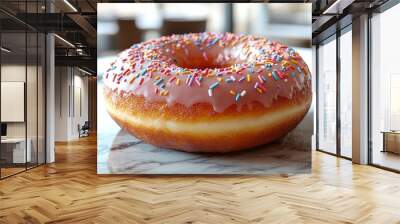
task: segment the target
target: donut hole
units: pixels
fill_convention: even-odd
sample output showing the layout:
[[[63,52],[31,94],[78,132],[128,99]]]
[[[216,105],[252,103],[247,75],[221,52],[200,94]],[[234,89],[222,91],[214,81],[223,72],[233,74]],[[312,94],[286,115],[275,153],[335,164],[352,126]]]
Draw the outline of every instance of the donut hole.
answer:
[[[232,48],[213,47],[211,48],[199,48],[191,46],[188,46],[171,52],[171,57],[174,64],[180,67],[188,69],[218,69],[230,67],[235,64],[240,64],[245,63],[246,59],[244,60],[238,58],[234,56],[234,52]]]

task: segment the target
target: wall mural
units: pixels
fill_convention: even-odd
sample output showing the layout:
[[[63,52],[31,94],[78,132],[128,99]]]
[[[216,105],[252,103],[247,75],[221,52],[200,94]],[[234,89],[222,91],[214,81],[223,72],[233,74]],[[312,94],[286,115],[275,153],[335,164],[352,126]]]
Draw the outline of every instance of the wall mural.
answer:
[[[240,4],[240,12],[236,12],[237,4],[113,4],[98,4],[98,41],[100,46],[98,60],[98,174],[286,174],[309,173],[311,165],[311,142],[313,130],[312,99],[312,75],[309,71],[311,50],[311,4],[294,4],[298,7],[275,4]],[[129,41],[129,36],[135,36],[127,49],[114,47],[113,41],[108,41],[104,26],[119,26],[114,35],[128,37],[116,39]],[[130,9],[133,16],[156,11],[160,22],[154,22],[154,17],[142,16],[142,21],[125,17]],[[297,21],[288,19],[273,13],[272,9],[293,14]],[[212,15],[219,10],[224,16],[219,29]],[[303,38],[305,46],[288,46],[292,43],[296,45],[295,38]],[[288,34],[297,25],[296,35]],[[233,14],[234,20],[229,19],[229,8]],[[106,12],[112,8],[112,15]],[[230,24],[234,26],[229,31]]]

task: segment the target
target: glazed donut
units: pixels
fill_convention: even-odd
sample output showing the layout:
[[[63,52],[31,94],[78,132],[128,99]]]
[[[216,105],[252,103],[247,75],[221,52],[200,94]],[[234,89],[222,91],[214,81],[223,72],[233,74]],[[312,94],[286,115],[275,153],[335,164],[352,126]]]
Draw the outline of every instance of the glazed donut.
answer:
[[[310,71],[300,55],[291,48],[277,42],[261,37],[228,33],[214,33],[206,32],[167,36],[137,44],[119,54],[118,57],[104,74],[104,93],[107,109],[110,115],[121,127],[141,140],[159,147],[192,152],[209,152],[218,153],[242,150],[268,143],[284,136],[298,125],[309,109],[312,96]]]

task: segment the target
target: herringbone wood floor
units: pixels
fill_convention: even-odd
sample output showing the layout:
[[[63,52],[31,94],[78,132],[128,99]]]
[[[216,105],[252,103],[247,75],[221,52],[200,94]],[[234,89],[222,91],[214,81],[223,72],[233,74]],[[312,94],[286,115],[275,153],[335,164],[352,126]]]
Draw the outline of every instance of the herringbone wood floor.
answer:
[[[57,145],[57,163],[40,167],[7,179],[0,181],[0,223],[158,223],[374,223],[400,223],[400,175],[375,168],[366,166],[353,165],[348,161],[318,152],[313,152],[313,173],[309,175],[256,177],[252,176],[137,176],[100,176],[96,174],[96,138],[90,137],[80,141]]]

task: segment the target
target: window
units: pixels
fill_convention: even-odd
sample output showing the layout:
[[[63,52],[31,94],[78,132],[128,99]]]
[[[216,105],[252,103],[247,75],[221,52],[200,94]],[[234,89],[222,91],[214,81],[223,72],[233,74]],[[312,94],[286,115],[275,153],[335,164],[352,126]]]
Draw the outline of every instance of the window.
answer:
[[[372,62],[371,81],[371,97],[370,101],[371,107],[370,115],[371,125],[371,136],[372,146],[370,156],[372,164],[381,166],[400,171],[400,105],[398,96],[400,95],[400,70],[398,67],[398,52],[400,52],[400,45],[398,41],[400,38],[400,33],[393,27],[397,27],[400,20],[400,5],[397,5],[379,14],[374,15],[371,19],[372,50],[371,58]]]
[[[340,36],[340,154],[345,157],[352,158],[352,36],[351,27],[348,27],[351,29]]]
[[[337,144],[336,137],[336,91],[336,40],[334,39],[324,44],[319,46],[318,51],[318,112],[318,119],[317,123],[318,127],[318,149],[324,151],[331,153],[336,153]]]

